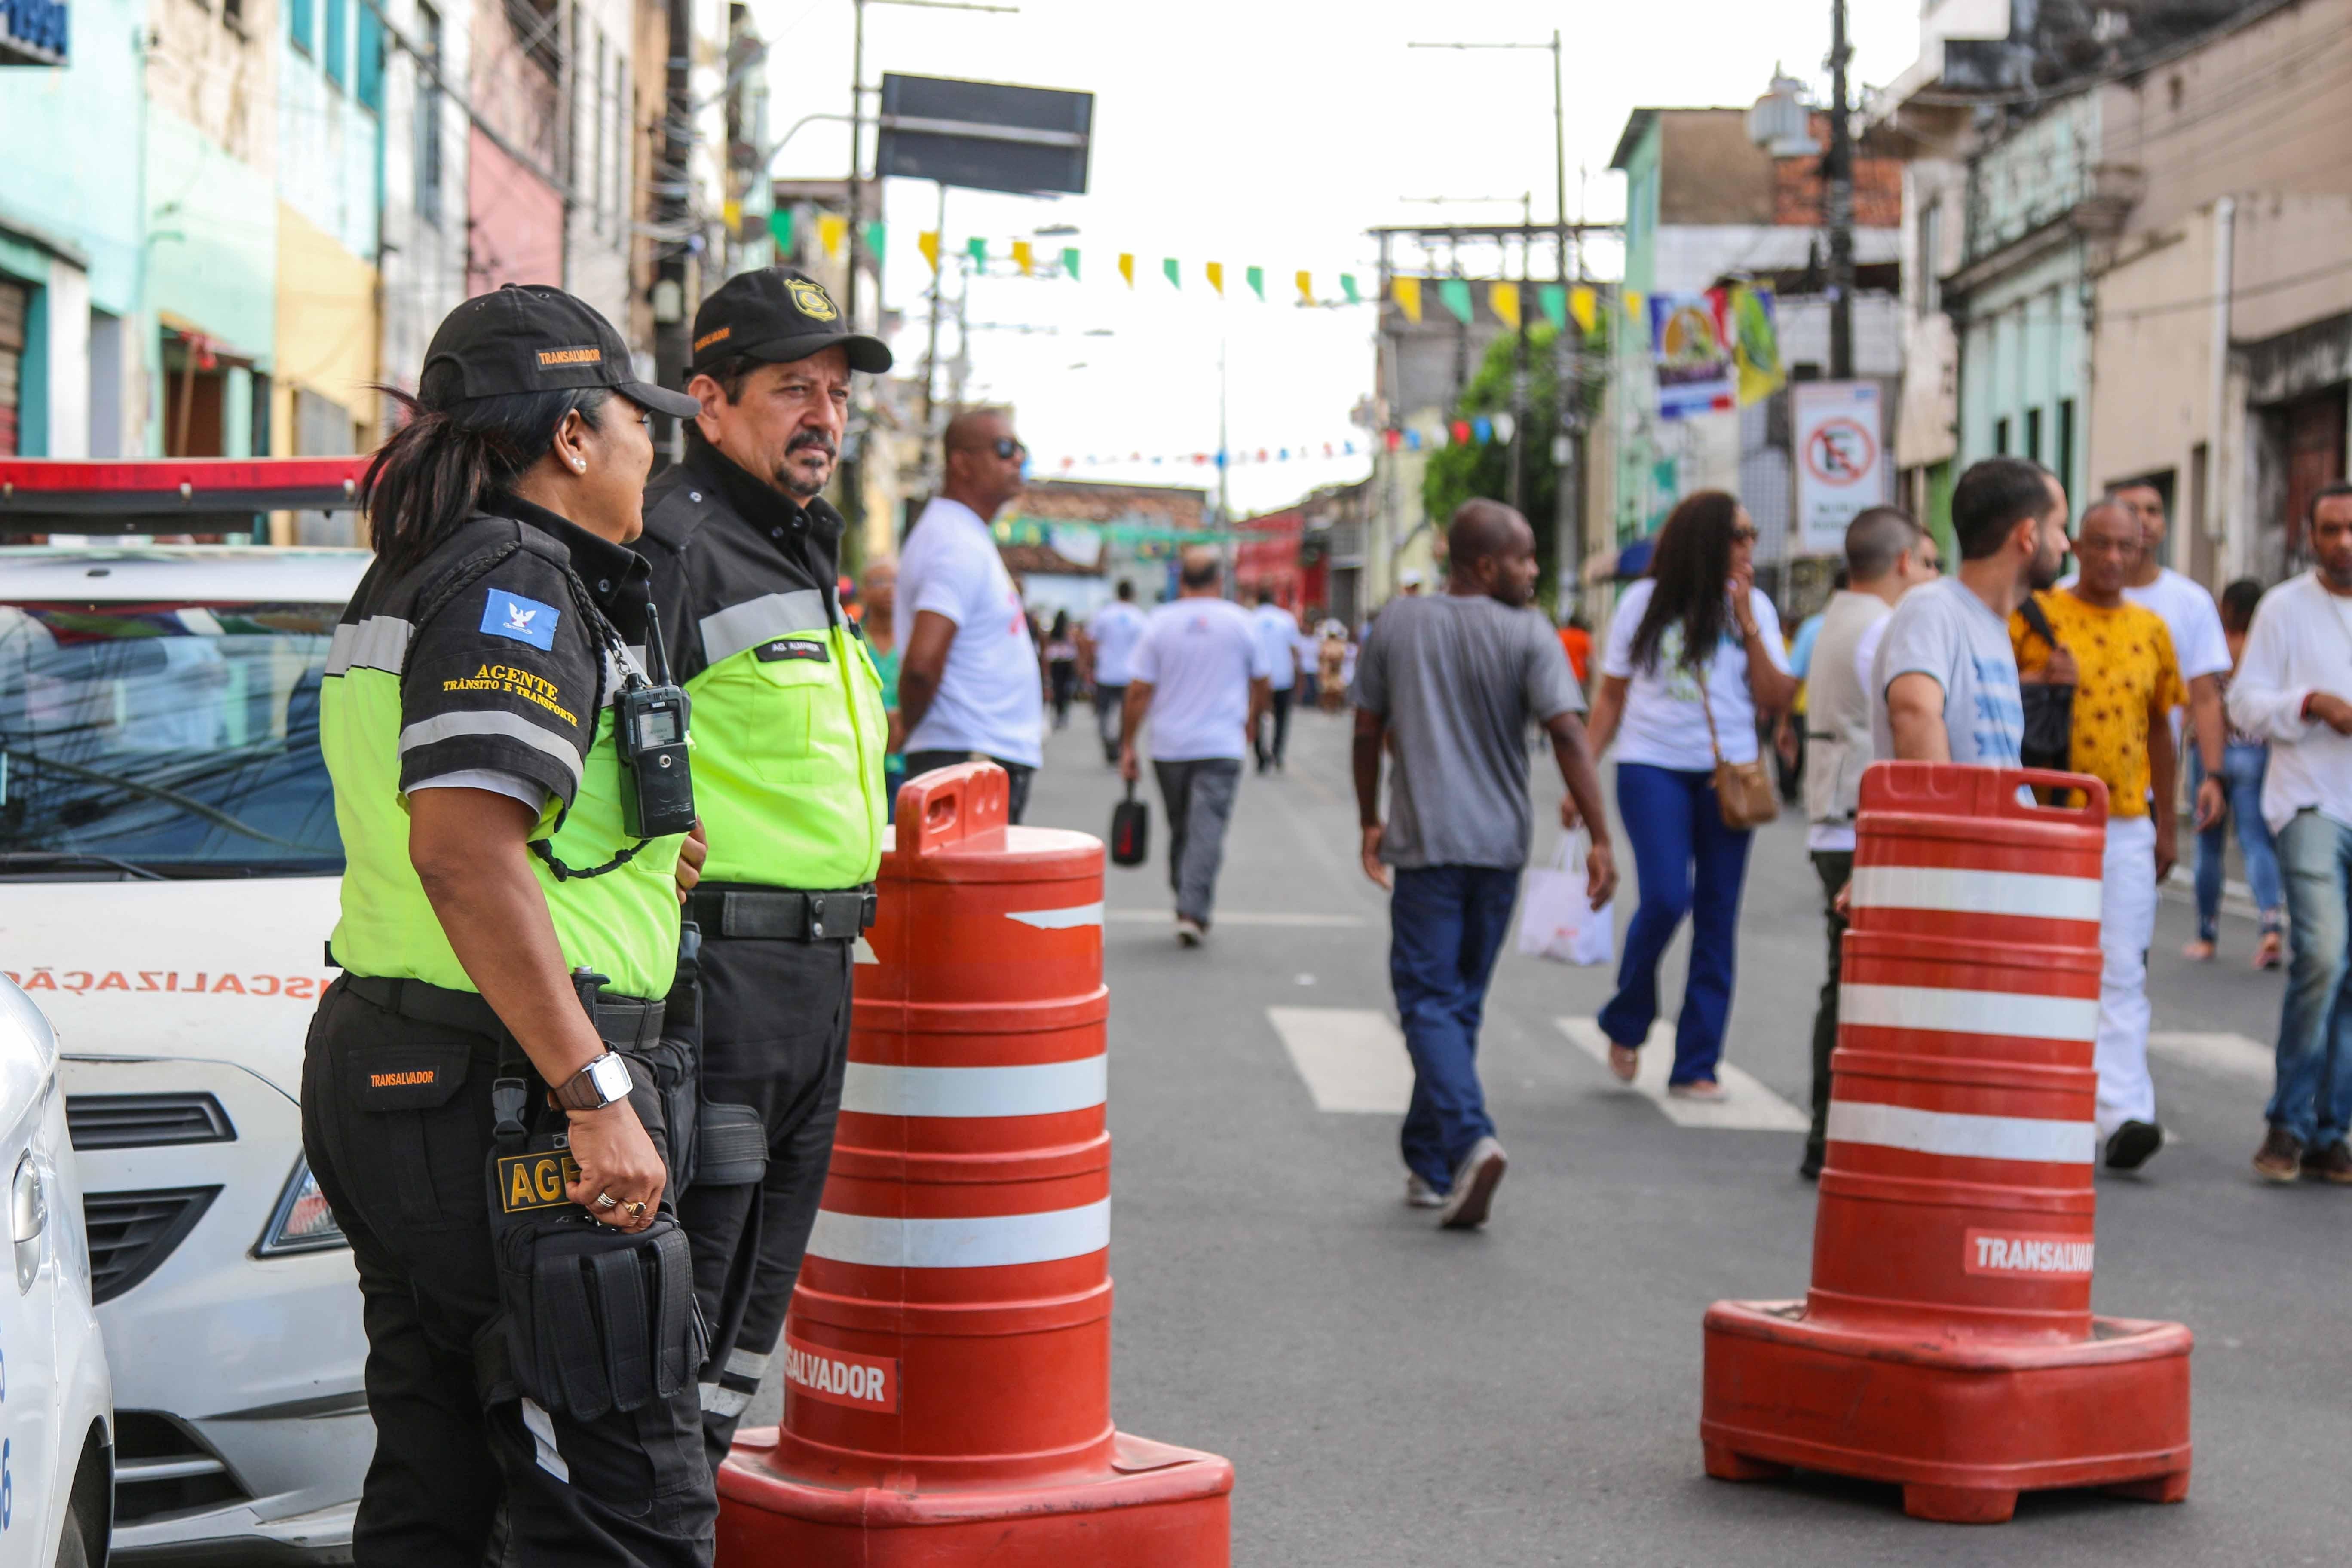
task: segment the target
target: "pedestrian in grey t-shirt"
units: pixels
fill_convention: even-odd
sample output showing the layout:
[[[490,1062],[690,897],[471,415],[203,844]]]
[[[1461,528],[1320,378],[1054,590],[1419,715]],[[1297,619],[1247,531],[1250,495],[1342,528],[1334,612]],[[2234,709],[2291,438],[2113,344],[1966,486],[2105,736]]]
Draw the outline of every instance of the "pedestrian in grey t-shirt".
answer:
[[[1964,472],[1951,497],[1952,521],[1963,559],[1955,576],[1914,589],[1896,605],[1875,656],[1872,680],[1874,749],[1878,758],[2018,766],[2024,718],[2007,618],[2030,593],[2053,585],[2067,550],[2068,500],[2063,487],[2048,470],[2027,459],[2003,457],[1981,460]]]
[[[1530,720],[1545,727],[1569,795],[1560,813],[1564,828],[1582,820],[1591,832],[1587,893],[1597,910],[1616,885],[1601,793],[1580,718],[1584,701],[1556,634],[1529,602],[1538,570],[1533,532],[1520,513],[1490,500],[1472,500],[1455,512],[1447,534],[1448,589],[1444,595],[1397,597],[1381,611],[1362,648],[1355,678],[1354,773],[1366,875],[1392,890],[1391,975],[1416,1082],[1401,1135],[1411,1205],[1441,1208],[1440,1224],[1451,1229],[1482,1226],[1506,1164],[1475,1068],[1475,1050],[1486,993],[1509,921],[1532,832],[1526,731]],[[1387,824],[1380,813],[1381,759],[1391,740],[1396,762]]]

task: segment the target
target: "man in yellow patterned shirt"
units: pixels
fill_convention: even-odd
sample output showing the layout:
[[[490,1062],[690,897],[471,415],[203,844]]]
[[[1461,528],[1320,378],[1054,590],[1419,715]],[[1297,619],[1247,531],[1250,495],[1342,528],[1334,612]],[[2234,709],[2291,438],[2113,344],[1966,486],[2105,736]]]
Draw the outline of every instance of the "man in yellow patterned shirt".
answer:
[[[2098,778],[2107,786],[2109,816],[2103,874],[2101,997],[2095,1046],[2097,1123],[2108,1168],[2126,1172],[2138,1168],[2163,1143],[2146,1055],[2151,1013],[2145,984],[2158,888],[2177,859],[2176,753],[2168,715],[2187,699],[2168,631],[2158,614],[2127,602],[2122,590],[2137,570],[2144,545],[2136,515],[2105,500],[2082,514],[2074,545],[2081,574],[2073,584],[2035,595],[2058,647],[2069,654],[2077,679],[2072,710],[2071,768]],[[2021,613],[2011,616],[2011,634],[2023,683],[2063,679],[2065,663]]]

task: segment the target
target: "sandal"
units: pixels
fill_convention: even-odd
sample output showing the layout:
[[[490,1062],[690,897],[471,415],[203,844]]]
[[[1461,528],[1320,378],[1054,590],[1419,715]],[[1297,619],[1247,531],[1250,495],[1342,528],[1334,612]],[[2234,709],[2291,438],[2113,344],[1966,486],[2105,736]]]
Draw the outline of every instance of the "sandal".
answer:
[[[2210,962],[2216,957],[2216,945],[2213,942],[2200,938],[2186,943],[2181,951],[2184,958],[2196,962]]]
[[[1612,1042],[1609,1050],[1609,1066],[1615,1077],[1622,1082],[1633,1083],[1637,1076],[1639,1061],[1638,1053],[1635,1048]]]
[[[2283,933],[2273,929],[2263,932],[2252,960],[2252,967],[2259,971],[2279,969],[2283,962]]]

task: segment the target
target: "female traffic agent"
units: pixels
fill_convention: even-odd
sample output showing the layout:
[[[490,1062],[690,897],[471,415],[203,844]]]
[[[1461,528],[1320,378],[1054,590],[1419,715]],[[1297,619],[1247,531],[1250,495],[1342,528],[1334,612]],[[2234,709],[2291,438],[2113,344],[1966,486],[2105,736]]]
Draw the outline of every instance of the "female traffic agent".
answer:
[[[348,863],[330,957],[345,971],[324,994],[308,1042],[302,1100],[307,1157],[355,1253],[369,1344],[365,1381],[378,1442],[353,1529],[354,1560],[363,1566],[483,1563],[530,1564],[684,1565],[709,1563],[716,1510],[692,1373],[702,1354],[682,1236],[667,1206],[663,1105],[643,1056],[658,1043],[680,932],[679,893],[697,864],[674,799],[632,788],[646,758],[616,747],[613,710],[646,712],[646,568],[630,550],[653,451],[645,414],[692,415],[692,400],[635,382],[623,340],[591,307],[554,288],[510,286],[459,305],[435,333],[405,423],[372,462],[362,491],[377,557],[337,628],[321,690],[321,737]]]
[[[1634,1078],[1641,1048],[1660,1009],[1655,971],[1685,914],[1693,919],[1694,938],[1668,1091],[1694,1098],[1721,1098],[1717,1069],[1732,994],[1738,908],[1752,829],[1733,825],[1748,803],[1724,800],[1717,783],[1758,761],[1758,719],[1784,711],[1795,694],[1774,607],[1753,584],[1754,524],[1733,496],[1706,490],[1683,500],[1658,533],[1648,576],[1626,590],[1612,620],[1589,731],[1595,756],[1618,741],[1618,803],[1637,866],[1640,901],[1628,929],[1615,994],[1596,1020],[1611,1044],[1611,1067],[1622,1080]]]

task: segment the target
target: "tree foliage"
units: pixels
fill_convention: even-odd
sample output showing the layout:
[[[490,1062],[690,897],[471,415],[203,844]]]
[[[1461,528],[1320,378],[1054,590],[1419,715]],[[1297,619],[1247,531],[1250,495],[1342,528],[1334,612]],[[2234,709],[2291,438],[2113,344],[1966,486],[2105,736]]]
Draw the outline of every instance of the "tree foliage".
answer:
[[[1422,498],[1426,515],[1440,532],[1455,509],[1465,500],[1481,498],[1507,501],[1510,497],[1510,465],[1515,458],[1523,463],[1520,509],[1534,527],[1540,563],[1539,596],[1549,605],[1557,580],[1559,466],[1553,458],[1553,437],[1559,431],[1562,373],[1573,361],[1573,349],[1553,352],[1559,330],[1541,321],[1528,332],[1526,405],[1512,441],[1454,442],[1431,454],[1423,473]],[[1517,333],[1496,337],[1449,414],[1449,420],[1468,421],[1510,412],[1518,351]],[[1581,407],[1587,426],[1599,406],[1599,391],[1607,353],[1605,323],[1596,323],[1596,331],[1585,338]]]

